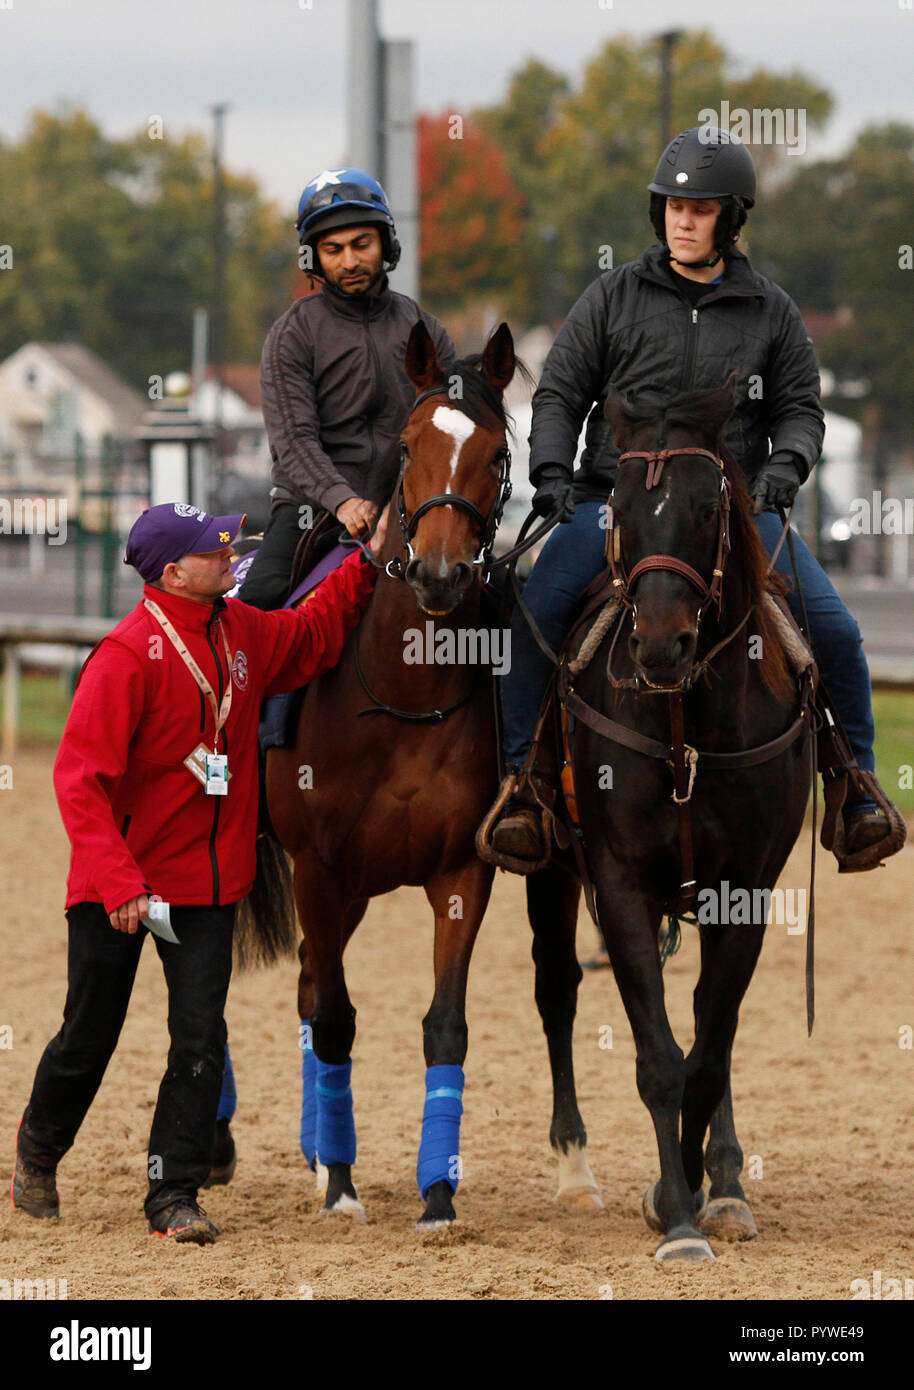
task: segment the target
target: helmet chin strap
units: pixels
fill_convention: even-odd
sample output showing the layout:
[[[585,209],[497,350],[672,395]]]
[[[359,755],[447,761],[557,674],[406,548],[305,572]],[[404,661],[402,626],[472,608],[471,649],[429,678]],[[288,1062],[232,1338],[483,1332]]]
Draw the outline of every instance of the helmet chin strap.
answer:
[[[679,259],[670,254],[670,260],[675,263],[691,269],[710,267],[715,266],[722,258],[720,251],[716,251],[714,257],[705,261],[693,262],[686,262]]]

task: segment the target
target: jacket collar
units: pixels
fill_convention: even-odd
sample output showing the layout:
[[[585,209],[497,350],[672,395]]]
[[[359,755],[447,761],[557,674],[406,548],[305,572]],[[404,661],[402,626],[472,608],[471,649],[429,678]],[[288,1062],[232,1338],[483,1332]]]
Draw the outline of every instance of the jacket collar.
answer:
[[[361,322],[376,318],[387,310],[391,302],[392,298],[386,273],[380,281],[381,288],[376,296],[360,296],[354,297],[343,294],[333,286],[325,282],[320,292],[324,302],[333,312],[347,318]]]
[[[205,632],[213,620],[226,610],[227,606],[225,599],[221,598],[211,604],[203,603],[177,595],[170,594],[144,583],[143,595],[157,604],[178,629],[184,631]]]
[[[764,298],[764,290],[760,277],[754,272],[747,257],[733,247],[723,253],[725,272],[723,281],[718,285],[708,284],[708,292],[699,302],[704,303],[712,299],[731,297],[753,297]],[[679,293],[668,272],[669,252],[667,246],[655,245],[646,249],[634,263],[635,274],[644,279],[668,289],[673,293]]]

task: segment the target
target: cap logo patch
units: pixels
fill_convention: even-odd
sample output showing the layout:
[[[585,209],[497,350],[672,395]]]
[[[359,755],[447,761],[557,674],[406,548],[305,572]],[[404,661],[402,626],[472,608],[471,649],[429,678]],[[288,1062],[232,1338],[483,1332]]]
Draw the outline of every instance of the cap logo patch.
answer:
[[[174,510],[177,515],[183,517],[195,517],[201,521],[206,520],[206,513],[202,511],[190,504],[176,503],[174,506]]]
[[[220,541],[224,543],[228,543],[231,538],[230,532],[226,531],[219,531],[219,537]]]
[[[688,182],[689,176],[686,172],[682,171],[676,175],[676,183],[683,184]]]

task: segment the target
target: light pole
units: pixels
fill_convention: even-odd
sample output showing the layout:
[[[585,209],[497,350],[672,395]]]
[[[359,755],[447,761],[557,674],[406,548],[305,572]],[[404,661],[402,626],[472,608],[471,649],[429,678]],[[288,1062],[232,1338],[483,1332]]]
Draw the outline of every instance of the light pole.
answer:
[[[223,172],[224,116],[230,108],[229,103],[219,103],[210,107],[214,120],[213,159],[213,304],[211,318],[211,358],[214,369],[215,400],[214,427],[215,432],[218,482],[222,482],[223,464],[222,397],[222,370],[225,347],[225,198]]]
[[[672,98],[672,49],[683,35],[683,31],[674,30],[661,33],[658,37],[660,48],[660,90],[659,94],[660,148],[664,150],[672,138],[671,118]]]

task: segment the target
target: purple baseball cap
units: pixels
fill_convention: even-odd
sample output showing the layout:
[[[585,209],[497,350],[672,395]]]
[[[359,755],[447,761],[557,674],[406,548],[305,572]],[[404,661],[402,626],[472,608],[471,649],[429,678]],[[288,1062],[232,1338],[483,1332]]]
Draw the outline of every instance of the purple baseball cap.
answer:
[[[187,503],[164,503],[148,509],[134,522],[128,537],[124,562],[136,568],[146,582],[152,582],[160,578],[167,564],[176,562],[186,555],[216,551],[232,543],[246,520],[246,513],[215,517]]]

